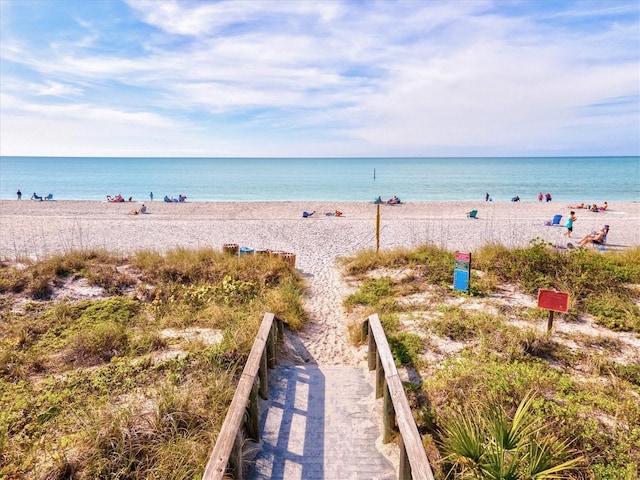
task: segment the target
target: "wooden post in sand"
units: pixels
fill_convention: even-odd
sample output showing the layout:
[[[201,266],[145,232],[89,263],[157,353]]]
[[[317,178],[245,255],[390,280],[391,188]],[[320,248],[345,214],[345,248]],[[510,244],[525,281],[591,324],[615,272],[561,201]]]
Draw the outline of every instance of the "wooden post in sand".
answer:
[[[376,253],[380,252],[379,251],[380,237],[380,204],[377,205],[376,226]]]

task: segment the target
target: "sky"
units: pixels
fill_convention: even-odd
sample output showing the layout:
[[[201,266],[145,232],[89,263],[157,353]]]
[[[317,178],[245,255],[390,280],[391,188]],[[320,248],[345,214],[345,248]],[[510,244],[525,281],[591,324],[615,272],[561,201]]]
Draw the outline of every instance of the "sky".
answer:
[[[0,0],[0,156],[318,157],[563,156],[640,155],[640,1],[494,0],[409,1],[169,0]]]

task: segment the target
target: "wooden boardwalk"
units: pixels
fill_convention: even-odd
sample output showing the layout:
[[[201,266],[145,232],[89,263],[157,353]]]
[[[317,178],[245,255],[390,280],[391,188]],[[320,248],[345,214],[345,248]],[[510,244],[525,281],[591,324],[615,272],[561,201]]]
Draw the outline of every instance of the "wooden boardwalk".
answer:
[[[279,366],[270,374],[269,399],[260,402],[260,415],[261,447],[247,476],[248,480],[320,480],[395,480],[397,473],[396,468],[375,446],[381,444],[381,414],[376,411],[375,394],[370,372],[365,368],[346,366],[323,366],[308,364],[296,366]]]

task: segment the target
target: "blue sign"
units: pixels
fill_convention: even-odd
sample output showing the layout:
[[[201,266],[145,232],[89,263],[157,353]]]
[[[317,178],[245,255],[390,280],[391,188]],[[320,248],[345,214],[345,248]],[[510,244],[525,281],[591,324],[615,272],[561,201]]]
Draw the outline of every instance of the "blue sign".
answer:
[[[454,280],[453,289],[469,292],[469,285],[471,261],[471,254],[457,251],[455,253]]]
[[[459,290],[467,292],[469,291],[469,271],[463,270],[454,270],[454,284],[453,286],[455,290]]]

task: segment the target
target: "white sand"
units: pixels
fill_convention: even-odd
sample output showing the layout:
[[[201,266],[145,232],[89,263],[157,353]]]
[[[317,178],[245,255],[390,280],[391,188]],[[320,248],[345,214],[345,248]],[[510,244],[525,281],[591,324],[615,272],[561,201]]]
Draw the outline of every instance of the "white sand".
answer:
[[[347,290],[335,265],[335,258],[376,246],[376,206],[370,203],[289,202],[235,203],[183,203],[145,202],[149,212],[144,215],[129,215],[130,211],[142,204],[77,201],[0,201],[0,259],[13,259],[23,257],[38,258],[75,249],[101,248],[124,253],[145,249],[163,251],[177,247],[192,248],[212,247],[220,250],[225,242],[256,248],[284,250],[297,254],[296,266],[307,281],[309,289],[305,305],[311,320],[299,337],[299,350],[307,350],[309,361],[325,364],[359,363],[363,361],[361,352],[355,352],[348,342],[345,316],[340,305]],[[536,237],[556,244],[577,243],[585,234],[609,224],[608,248],[622,249],[640,244],[640,202],[612,203],[609,211],[597,213],[576,209],[573,239],[566,240],[564,227],[548,227],[543,224],[555,214],[563,214],[563,224],[569,212],[568,204],[527,202],[420,202],[394,206],[381,205],[380,249],[407,247],[428,243],[452,250],[472,251],[488,243],[498,243],[509,247],[526,246]],[[467,219],[466,212],[478,209],[478,219]],[[324,212],[343,211],[343,217],[327,217]],[[301,218],[304,210],[317,212],[310,218]]]

